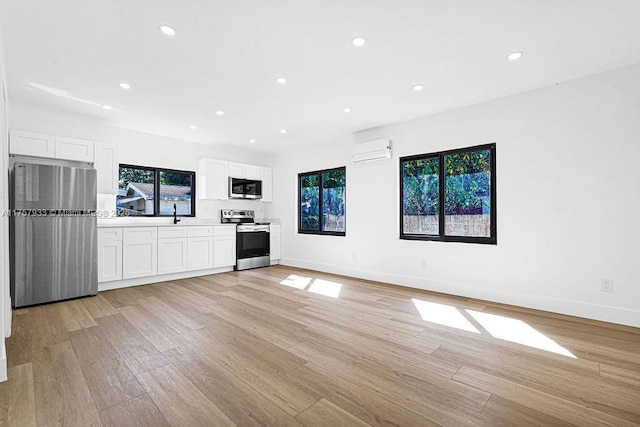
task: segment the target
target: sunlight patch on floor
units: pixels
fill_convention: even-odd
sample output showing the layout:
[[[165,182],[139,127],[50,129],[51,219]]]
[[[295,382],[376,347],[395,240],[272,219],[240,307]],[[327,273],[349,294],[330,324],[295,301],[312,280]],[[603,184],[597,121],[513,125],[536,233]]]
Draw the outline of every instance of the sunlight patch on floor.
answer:
[[[334,298],[339,298],[340,292],[342,287],[342,283],[333,282],[325,280],[319,279],[315,279],[307,291],[327,296]]]
[[[577,357],[560,345],[521,320],[487,313],[470,310],[465,310],[494,337],[500,339],[551,352],[573,358]]]
[[[339,298],[342,287],[341,283],[320,279],[314,279],[309,277],[294,275],[290,275],[279,283],[286,286],[302,290],[306,290],[310,292],[334,298]]]
[[[307,277],[295,275],[289,275],[287,278],[280,282],[281,285],[283,285],[299,289],[305,289],[313,279],[311,277]]]
[[[475,333],[480,333],[464,315],[457,308],[453,306],[416,299],[412,299],[413,302],[423,320],[425,321]]]

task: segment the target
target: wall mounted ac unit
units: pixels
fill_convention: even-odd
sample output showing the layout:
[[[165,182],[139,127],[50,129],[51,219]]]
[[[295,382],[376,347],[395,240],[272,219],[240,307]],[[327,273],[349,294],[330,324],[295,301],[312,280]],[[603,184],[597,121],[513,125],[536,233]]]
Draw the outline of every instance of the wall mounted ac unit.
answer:
[[[387,159],[391,159],[392,155],[391,150],[391,141],[388,139],[380,139],[355,145],[351,150],[351,159],[352,163],[357,163],[368,162]]]

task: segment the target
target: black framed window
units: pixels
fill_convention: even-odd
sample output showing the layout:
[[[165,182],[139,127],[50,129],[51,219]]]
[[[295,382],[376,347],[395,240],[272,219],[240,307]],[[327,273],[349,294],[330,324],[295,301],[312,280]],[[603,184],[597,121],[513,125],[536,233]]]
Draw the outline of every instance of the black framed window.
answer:
[[[432,240],[497,244],[496,224],[496,144],[483,145],[440,152],[410,156],[400,158],[400,238],[412,240]]]
[[[119,190],[116,200],[117,213],[121,216],[173,216],[174,210],[174,205],[178,216],[195,216],[195,172],[121,164],[119,168]]]
[[[346,167],[340,167],[332,169],[302,173],[298,175],[298,202],[299,210],[298,233],[315,234],[344,236],[346,232],[345,209],[346,181]]]

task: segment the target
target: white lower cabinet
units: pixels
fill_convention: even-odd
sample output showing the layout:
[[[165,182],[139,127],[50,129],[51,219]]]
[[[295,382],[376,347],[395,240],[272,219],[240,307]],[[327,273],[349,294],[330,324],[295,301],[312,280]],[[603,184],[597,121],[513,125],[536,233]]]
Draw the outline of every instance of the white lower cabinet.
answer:
[[[122,228],[98,229],[98,282],[107,282],[111,281],[122,280],[123,276],[122,264],[123,256]]]
[[[214,249],[213,234],[214,226],[193,226],[188,228],[188,265],[187,267],[189,271],[213,268]]]
[[[187,271],[188,253],[187,238],[168,238],[162,239],[158,238],[158,274],[166,274]]]
[[[188,239],[188,269],[189,271],[213,268],[214,256],[214,252],[213,248],[214,242],[213,237],[194,237]]]
[[[105,282],[192,271],[234,266],[236,257],[236,225],[223,225],[221,226],[186,226],[106,227],[98,229],[98,282]]]
[[[272,262],[277,261],[281,258],[281,228],[279,224],[270,224],[270,259]]]
[[[214,249],[213,266],[214,268],[234,266],[236,261],[236,225],[224,226],[218,226],[214,227]]]
[[[158,250],[157,227],[131,227],[129,228],[124,228],[123,237],[123,279],[126,279],[157,275],[158,271]]]

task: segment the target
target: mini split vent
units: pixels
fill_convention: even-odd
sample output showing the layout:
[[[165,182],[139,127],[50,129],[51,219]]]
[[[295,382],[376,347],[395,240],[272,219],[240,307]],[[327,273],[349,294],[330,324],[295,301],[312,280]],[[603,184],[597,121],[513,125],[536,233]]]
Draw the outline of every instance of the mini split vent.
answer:
[[[391,141],[387,139],[380,139],[355,145],[351,150],[351,159],[352,163],[360,163],[391,159],[392,155],[391,150]]]

